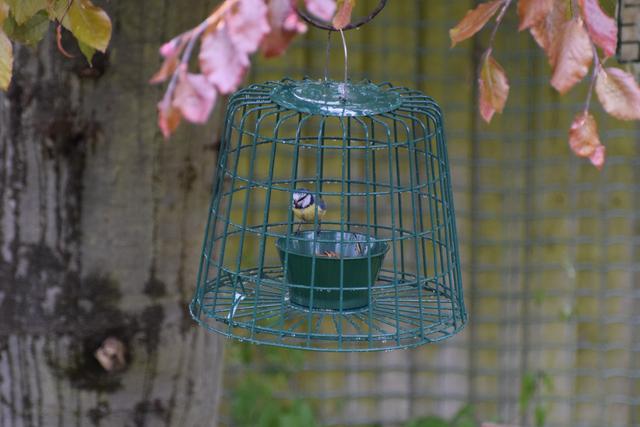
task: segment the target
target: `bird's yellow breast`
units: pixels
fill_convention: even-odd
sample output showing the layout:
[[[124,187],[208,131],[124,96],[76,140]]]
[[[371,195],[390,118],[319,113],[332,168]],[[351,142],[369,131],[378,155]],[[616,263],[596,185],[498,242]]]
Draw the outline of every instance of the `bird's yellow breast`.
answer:
[[[298,209],[294,208],[293,211],[296,218],[303,221],[308,222],[314,222],[315,218],[316,210],[316,205],[314,204],[302,209]],[[322,219],[326,213],[326,210],[322,209],[318,206],[317,209],[319,220],[323,220]]]

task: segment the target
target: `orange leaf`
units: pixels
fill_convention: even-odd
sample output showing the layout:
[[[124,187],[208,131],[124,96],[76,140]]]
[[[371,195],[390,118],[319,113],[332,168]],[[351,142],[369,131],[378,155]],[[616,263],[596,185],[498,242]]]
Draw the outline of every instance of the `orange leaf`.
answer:
[[[546,18],[552,12],[554,0],[519,0],[518,5],[518,13],[520,17],[520,21],[519,30],[521,31],[537,24]]]
[[[554,50],[555,43],[559,38],[563,27],[570,17],[569,0],[553,0],[552,8],[545,18],[530,28],[530,32],[540,47],[544,49],[548,57],[550,65],[554,68],[556,60]]]
[[[489,20],[504,4],[506,0],[493,0],[479,5],[473,10],[468,11],[465,17],[453,28],[449,32],[453,47],[458,43],[471,37],[483,28]]]
[[[509,93],[509,83],[505,71],[500,65],[491,55],[490,49],[484,56],[484,58],[479,80],[480,98],[480,112],[484,120],[489,124],[495,112],[502,113]]]
[[[344,28],[350,24],[352,15],[353,9],[355,5],[355,0],[339,0],[338,3],[336,15],[334,16],[333,23],[334,28],[340,30]]]
[[[160,69],[150,79],[149,83],[153,84],[157,84],[163,82],[170,76],[174,73],[177,68],[179,64],[179,58],[176,56],[170,56],[165,59]]]
[[[580,0],[580,4],[585,22],[589,33],[594,43],[603,49],[604,54],[608,57],[613,56],[616,50],[618,29],[615,20],[604,13],[599,4],[598,0]]]
[[[181,121],[182,117],[181,113],[179,109],[173,106],[171,102],[167,102],[164,100],[158,103],[158,124],[165,138],[168,139],[171,135],[177,128]]]
[[[598,97],[606,112],[613,116],[622,120],[635,120],[640,119],[640,88],[634,76],[618,68],[601,68],[598,73],[596,84],[596,90]]]
[[[573,19],[564,25],[558,46],[553,48],[555,58],[555,65],[551,81],[551,85],[562,94],[568,92],[573,86],[584,78],[588,72],[593,58],[593,52],[591,42],[588,34],[581,18],[578,17]]]
[[[606,149],[601,143],[598,134],[597,124],[593,116],[587,112],[583,112],[576,116],[572,124],[569,134],[569,143],[572,150],[577,156],[582,157],[589,158],[598,169],[602,169],[606,156]]]
[[[160,54],[165,58],[161,67],[150,79],[150,84],[155,84],[163,82],[175,72],[180,63],[180,55],[185,47],[191,36],[183,36],[174,39],[164,44],[160,49]]]

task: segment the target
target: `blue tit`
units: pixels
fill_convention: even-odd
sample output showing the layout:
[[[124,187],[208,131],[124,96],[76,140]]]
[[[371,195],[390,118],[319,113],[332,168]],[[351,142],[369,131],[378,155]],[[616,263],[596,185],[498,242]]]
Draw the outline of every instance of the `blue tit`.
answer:
[[[293,213],[298,220],[309,223],[314,223],[317,211],[318,223],[319,225],[326,213],[327,207],[325,202],[320,198],[317,199],[309,190],[302,188],[296,190],[293,195]],[[300,228],[299,224],[298,231]]]

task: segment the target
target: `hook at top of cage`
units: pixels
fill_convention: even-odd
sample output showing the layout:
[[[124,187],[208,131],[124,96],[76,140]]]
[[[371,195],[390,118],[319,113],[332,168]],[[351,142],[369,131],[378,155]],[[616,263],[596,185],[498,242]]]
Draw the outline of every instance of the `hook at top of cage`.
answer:
[[[330,24],[314,17],[304,10],[295,5],[294,7],[297,14],[307,23],[317,28],[332,31],[340,31]],[[345,31],[355,29],[360,27],[370,22],[383,10],[387,3],[387,0],[380,0],[375,9],[368,15],[355,22],[351,23],[341,30]]]

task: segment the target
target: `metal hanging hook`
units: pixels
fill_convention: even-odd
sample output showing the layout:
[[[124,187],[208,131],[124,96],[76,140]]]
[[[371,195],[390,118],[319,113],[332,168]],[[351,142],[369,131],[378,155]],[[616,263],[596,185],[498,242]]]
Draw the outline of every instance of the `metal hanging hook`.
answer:
[[[295,5],[294,8],[297,14],[306,22],[314,27],[330,31],[342,31],[337,29],[329,23],[317,19],[309,14],[304,10]],[[341,30],[346,31],[358,28],[368,23],[374,19],[384,8],[386,6],[387,0],[380,0],[376,8],[368,15],[355,22],[351,23]]]

